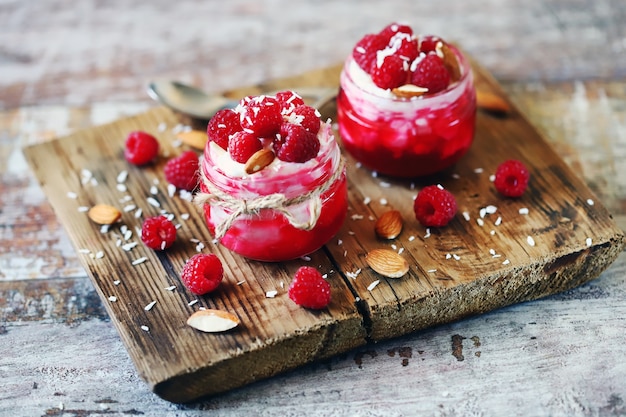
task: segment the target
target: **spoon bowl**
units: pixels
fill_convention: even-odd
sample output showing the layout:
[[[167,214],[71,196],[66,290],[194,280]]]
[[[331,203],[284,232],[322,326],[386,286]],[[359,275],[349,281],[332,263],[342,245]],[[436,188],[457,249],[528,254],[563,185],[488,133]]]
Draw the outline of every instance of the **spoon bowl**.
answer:
[[[208,120],[218,111],[225,108],[235,108],[240,101],[227,98],[220,95],[211,95],[195,87],[176,81],[164,80],[156,81],[150,82],[148,86],[148,94],[151,98],[172,109],[178,112],[192,117],[197,119]],[[311,106],[319,109],[334,99],[337,93],[337,88],[325,87],[304,87],[291,89],[304,99],[311,102]],[[265,93],[271,96],[278,91]]]

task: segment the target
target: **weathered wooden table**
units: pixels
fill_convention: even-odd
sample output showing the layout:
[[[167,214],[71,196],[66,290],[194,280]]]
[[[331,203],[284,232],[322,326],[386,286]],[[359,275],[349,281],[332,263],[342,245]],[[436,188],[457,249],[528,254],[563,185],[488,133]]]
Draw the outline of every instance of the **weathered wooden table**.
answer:
[[[0,416],[54,415],[65,416],[112,415],[188,416],[207,410],[212,415],[386,415],[552,415],[585,416],[626,414],[626,285],[626,258],[623,253],[597,280],[570,291],[369,346],[188,406],[173,405],[154,396],[137,374],[94,289],[21,153],[23,147],[154,107],[144,92],[149,79],[169,76],[219,91],[339,63],[360,35],[400,17],[427,31],[455,40],[498,79],[514,102],[611,211],[622,230],[626,230],[626,121],[626,4],[609,0],[578,2],[560,0],[523,5],[513,1],[425,2],[328,2],[297,5],[281,0],[269,6],[244,0],[222,4],[196,4],[192,1],[152,2],[149,7],[138,2],[79,3],[59,0],[0,4],[0,178],[0,377]]]

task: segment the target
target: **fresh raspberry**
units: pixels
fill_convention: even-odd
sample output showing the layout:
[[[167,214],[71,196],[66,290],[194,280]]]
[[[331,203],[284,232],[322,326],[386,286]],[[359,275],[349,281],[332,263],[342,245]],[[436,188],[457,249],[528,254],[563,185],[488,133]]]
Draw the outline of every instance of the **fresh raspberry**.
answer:
[[[331,297],[331,288],[329,283],[325,280],[320,272],[313,267],[303,266],[297,270],[291,283],[288,289],[289,298],[297,304],[305,308],[316,309],[323,309],[329,304]]]
[[[141,232],[141,239],[145,245],[154,250],[164,250],[172,246],[176,239],[176,228],[172,222],[166,217],[162,215],[148,218],[143,222]]]
[[[234,134],[230,139],[228,146],[228,152],[233,160],[240,163],[245,164],[252,155],[263,148],[263,145],[260,139],[254,134],[243,131]]]
[[[152,161],[157,157],[159,150],[159,143],[155,137],[143,131],[132,131],[127,137],[125,144],[124,154],[127,161],[138,166],[144,165]]]
[[[304,105],[305,103],[303,98],[293,91],[289,90],[281,91],[275,94],[275,99],[279,102],[281,106],[281,110],[282,114],[288,114],[292,112],[297,106]]]
[[[388,45],[391,40],[396,34],[401,33],[407,34],[412,37],[413,31],[411,27],[407,25],[403,24],[395,23],[395,22],[388,25],[379,32],[379,36],[383,38]]]
[[[523,163],[517,160],[506,160],[499,165],[496,170],[494,182],[494,186],[499,193],[507,197],[521,197],[524,193],[528,184],[530,176],[528,169]]]
[[[423,53],[427,54],[431,52],[435,52],[438,42],[443,42],[441,38],[437,36],[431,35],[424,35],[419,38],[419,52],[423,52]]]
[[[396,50],[395,55],[397,55],[406,61],[411,62],[417,58],[419,54],[417,40],[414,38],[403,36],[404,37],[393,38],[395,43],[392,47]]]
[[[433,94],[445,90],[448,86],[450,82],[450,75],[444,64],[443,59],[434,53],[428,53],[423,59],[419,60],[411,74],[411,83],[418,86],[423,87],[428,89],[428,94]]]
[[[274,98],[266,96],[257,96],[248,101],[243,107],[240,115],[240,119],[243,129],[260,137],[270,137],[275,135],[278,131],[282,122],[281,107],[280,103]]]
[[[227,150],[229,137],[235,133],[242,130],[239,114],[231,109],[221,109],[208,121],[207,130],[208,139],[214,142],[225,150]]]
[[[385,49],[389,40],[377,34],[367,34],[360,40],[359,40],[353,49],[352,54],[355,61],[364,71],[369,72],[373,65],[376,61],[377,51]]]
[[[296,118],[299,124],[304,127],[308,131],[317,134],[319,131],[321,124],[320,118],[320,114],[317,109],[307,105],[300,105],[293,110],[292,115],[298,116]]]
[[[188,290],[197,295],[203,295],[215,290],[219,285],[223,278],[223,267],[219,258],[213,254],[208,254],[198,253],[188,259],[183,268],[181,274],[181,280]]]
[[[374,64],[370,72],[374,84],[380,88],[385,89],[390,89],[398,87],[406,83],[407,79],[407,64],[402,58],[396,55],[390,55],[385,57],[380,67]]]
[[[280,161],[303,163],[315,157],[319,151],[320,147],[320,143],[316,134],[308,131],[302,126],[290,123],[282,123],[280,130],[280,138],[274,141],[274,149],[277,157]]]
[[[197,154],[193,151],[185,151],[179,156],[168,160],[164,168],[165,177],[168,182],[181,189],[192,191],[197,185],[199,178],[198,172],[199,170],[199,160]]]
[[[448,224],[454,217],[457,211],[457,204],[454,195],[448,191],[435,185],[431,185],[423,188],[418,194],[414,202],[414,210],[416,218],[424,227],[442,227]]]

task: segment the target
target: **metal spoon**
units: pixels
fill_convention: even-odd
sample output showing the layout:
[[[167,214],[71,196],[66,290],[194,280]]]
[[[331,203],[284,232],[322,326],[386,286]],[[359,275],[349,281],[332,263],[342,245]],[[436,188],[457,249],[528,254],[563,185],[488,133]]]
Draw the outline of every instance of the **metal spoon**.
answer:
[[[227,98],[220,95],[211,95],[195,87],[187,85],[177,81],[162,80],[150,82],[147,91],[149,96],[156,101],[176,111],[198,119],[208,120],[220,109],[236,107],[240,101]],[[337,88],[325,87],[304,87],[291,89],[306,100],[310,100],[313,107],[319,109],[334,99],[337,93]],[[272,95],[276,92],[268,92],[267,95]]]

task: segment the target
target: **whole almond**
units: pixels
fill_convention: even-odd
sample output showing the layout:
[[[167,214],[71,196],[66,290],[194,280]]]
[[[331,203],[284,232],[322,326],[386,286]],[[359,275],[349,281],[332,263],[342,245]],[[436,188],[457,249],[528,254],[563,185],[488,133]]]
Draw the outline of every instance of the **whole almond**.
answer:
[[[396,210],[391,210],[384,213],[378,219],[375,224],[375,231],[378,236],[384,239],[393,239],[397,237],[401,232],[403,227],[403,220],[400,212]]]
[[[407,261],[397,253],[395,251],[388,249],[374,249],[367,254],[365,259],[367,264],[376,272],[384,276],[391,278],[399,278],[405,275],[409,270],[409,266]]]
[[[204,310],[199,310],[192,314],[187,320],[188,325],[200,331],[211,333],[227,331],[239,325],[240,321],[238,317],[231,313],[222,310],[212,309],[208,309]]]
[[[507,114],[512,110],[508,102],[500,96],[494,93],[488,91],[477,89],[476,94],[477,107],[484,110],[497,114],[503,115]]]
[[[87,213],[89,218],[94,222],[101,225],[109,225],[114,223],[118,221],[121,217],[121,212],[115,207],[105,204],[99,204],[90,208]]]
[[[461,77],[461,72],[457,57],[454,52],[450,49],[448,45],[440,41],[437,45],[437,53],[442,57],[444,65],[450,74],[450,81],[454,82],[458,81]]]
[[[254,153],[248,160],[245,164],[244,169],[247,174],[252,174],[257,172],[261,170],[270,164],[274,160],[275,156],[272,150],[264,148]]]
[[[392,89],[392,93],[398,97],[404,98],[408,98],[420,96],[428,92],[427,88],[422,87],[412,84],[406,84]]]
[[[198,130],[190,130],[188,131],[182,131],[177,134],[177,138],[187,145],[196,149],[200,150],[204,150],[206,144],[208,140],[208,137],[206,132]]]

